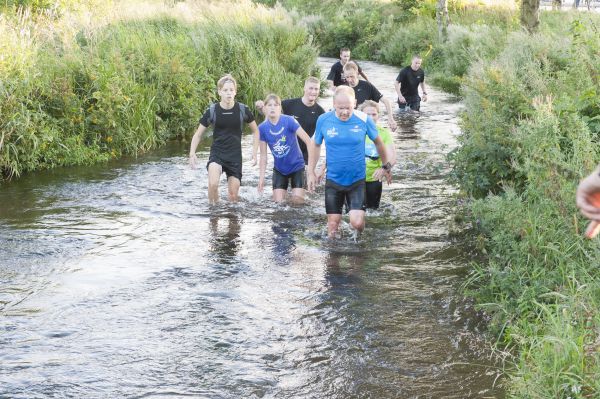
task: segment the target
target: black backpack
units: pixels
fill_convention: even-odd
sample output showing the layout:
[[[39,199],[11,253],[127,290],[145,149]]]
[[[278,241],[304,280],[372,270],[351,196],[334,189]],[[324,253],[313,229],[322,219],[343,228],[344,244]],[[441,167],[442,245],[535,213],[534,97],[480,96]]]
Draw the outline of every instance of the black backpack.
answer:
[[[214,126],[214,124],[216,120],[216,110],[215,112],[216,103],[212,103],[209,108],[209,117],[208,122],[209,124]],[[240,125],[243,130],[244,121],[245,117],[246,108],[245,104],[241,103],[237,103],[239,104],[240,112]]]

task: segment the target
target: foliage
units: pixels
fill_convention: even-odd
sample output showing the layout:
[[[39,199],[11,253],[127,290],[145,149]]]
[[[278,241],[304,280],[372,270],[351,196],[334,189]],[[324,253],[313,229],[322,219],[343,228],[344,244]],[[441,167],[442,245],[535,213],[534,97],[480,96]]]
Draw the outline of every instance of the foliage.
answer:
[[[267,10],[248,3],[237,4],[233,14],[229,5],[179,3],[171,7],[155,4],[141,17],[126,9],[110,8],[95,10],[98,14],[90,22],[77,13],[48,17],[28,11],[20,12],[0,21],[0,170],[5,177],[37,169],[97,162],[126,154],[133,155],[159,146],[169,139],[185,137],[193,131],[202,112],[210,102],[216,99],[215,81],[225,73],[232,73],[239,81],[238,99],[249,104],[271,91],[286,97],[300,93],[302,81],[312,70],[316,54],[305,30],[294,25],[283,10]]]
[[[463,190],[474,198],[468,209],[480,250],[486,255],[487,263],[475,264],[466,285],[481,307],[492,316],[492,326],[499,335],[499,343],[519,349],[509,386],[511,396],[525,398],[587,398],[600,396],[599,332],[600,326],[598,295],[600,288],[600,248],[597,242],[585,242],[581,234],[586,223],[578,219],[573,197],[578,181],[600,161],[598,146],[598,73],[600,66],[598,30],[580,28],[595,24],[598,18],[591,16],[587,24],[574,20],[560,32],[530,36],[520,32],[511,34],[504,49],[496,58],[479,61],[469,72],[469,80],[463,86],[466,110],[462,118],[463,134],[460,147],[453,155],[455,177]]]

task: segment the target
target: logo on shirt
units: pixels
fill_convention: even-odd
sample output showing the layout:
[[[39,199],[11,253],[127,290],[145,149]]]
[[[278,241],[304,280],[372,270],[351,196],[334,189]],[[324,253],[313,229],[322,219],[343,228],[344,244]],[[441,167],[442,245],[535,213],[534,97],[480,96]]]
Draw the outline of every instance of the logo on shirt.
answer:
[[[331,127],[333,128],[327,130],[326,133],[328,137],[334,137],[338,135],[339,134],[335,127]]]
[[[358,133],[363,132],[363,128],[362,130],[358,125],[356,125],[351,129],[349,129],[353,132]]]
[[[273,145],[272,150],[273,156],[277,158],[281,158],[287,155],[289,152],[291,148],[286,142],[288,137],[284,136],[281,138]]]
[[[273,135],[279,135],[283,133],[284,127],[282,127],[279,131],[273,132],[270,128],[269,131],[272,136]]]

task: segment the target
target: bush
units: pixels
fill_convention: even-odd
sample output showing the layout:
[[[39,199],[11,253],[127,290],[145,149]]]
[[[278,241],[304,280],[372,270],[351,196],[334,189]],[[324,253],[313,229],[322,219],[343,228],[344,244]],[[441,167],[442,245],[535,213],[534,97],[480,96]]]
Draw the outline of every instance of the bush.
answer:
[[[162,145],[166,140],[184,138],[194,130],[203,111],[216,97],[216,80],[225,73],[231,73],[239,80],[238,99],[249,104],[271,91],[285,97],[300,94],[303,80],[312,70],[316,55],[305,29],[295,26],[283,10],[266,10],[247,3],[237,4],[233,13],[229,4],[181,4],[171,7],[159,5],[146,18],[130,17],[120,9],[101,10],[92,24],[77,19],[77,14],[48,18],[38,14],[35,18],[26,13],[0,20],[0,49],[4,55],[0,60],[0,170],[5,177],[37,169],[102,161],[125,154],[134,155]]]

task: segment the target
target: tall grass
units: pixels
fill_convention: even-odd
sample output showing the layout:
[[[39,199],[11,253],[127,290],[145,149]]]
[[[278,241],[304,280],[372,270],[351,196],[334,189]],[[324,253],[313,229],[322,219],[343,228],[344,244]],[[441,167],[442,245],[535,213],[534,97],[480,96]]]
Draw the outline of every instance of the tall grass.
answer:
[[[301,90],[303,78],[312,72],[316,54],[306,31],[296,26],[284,10],[270,10],[248,2],[207,2],[178,2],[171,6],[156,2],[97,3],[95,7],[57,13],[33,13],[28,8],[0,19],[0,171],[7,177],[42,168],[97,162],[127,154],[131,155],[157,147],[169,139],[186,137],[192,132],[208,103],[216,99],[216,80],[225,73],[232,73],[239,81],[238,98],[250,104],[272,91],[284,96],[297,95]]]
[[[461,145],[453,155],[456,179],[465,193],[473,199],[469,206],[470,216],[482,252],[486,254],[487,263],[476,265],[466,286],[493,318],[492,326],[499,335],[501,344],[518,349],[508,386],[511,398],[600,398],[600,308],[597,297],[600,292],[600,246],[597,241],[587,243],[581,235],[586,223],[579,216],[573,200],[577,182],[600,162],[598,143],[600,132],[600,86],[598,82],[600,67],[600,16],[564,14],[561,28],[553,32],[547,24],[540,34],[531,37],[518,31],[509,35],[506,46],[496,57],[476,62],[469,70],[469,81],[463,85],[466,108],[462,121]]]

